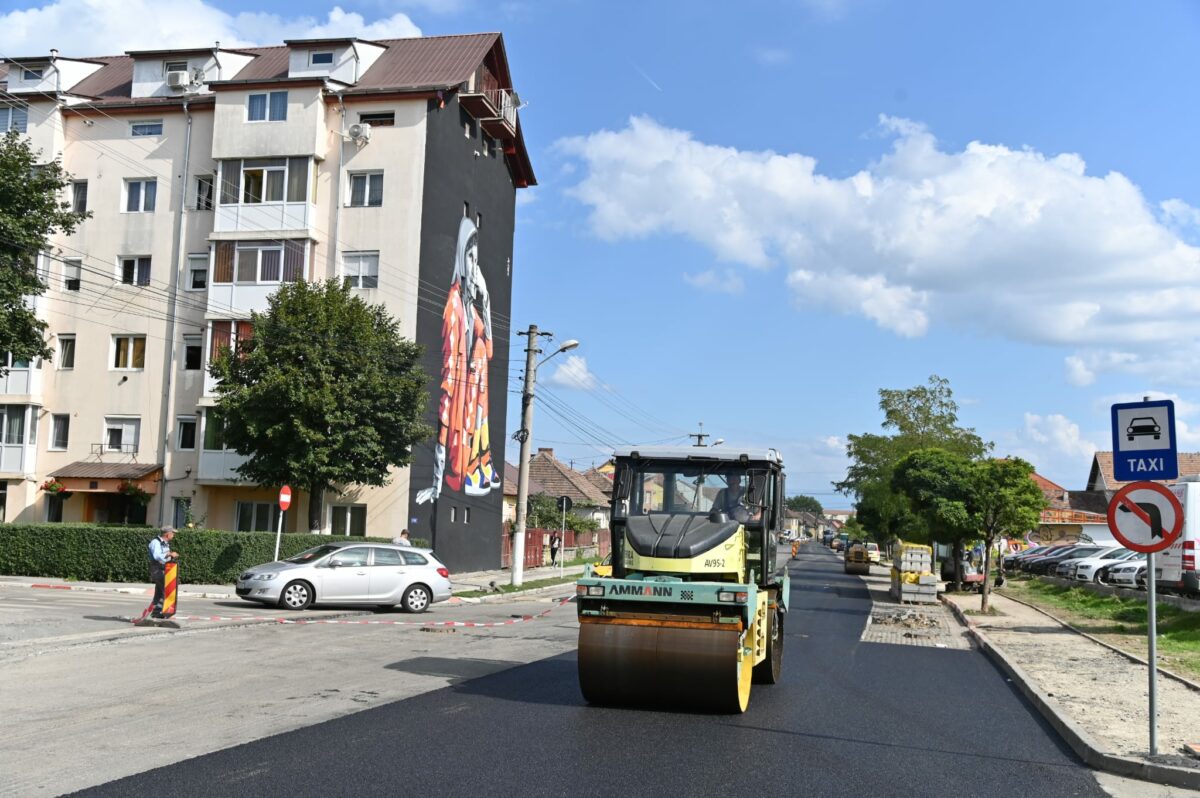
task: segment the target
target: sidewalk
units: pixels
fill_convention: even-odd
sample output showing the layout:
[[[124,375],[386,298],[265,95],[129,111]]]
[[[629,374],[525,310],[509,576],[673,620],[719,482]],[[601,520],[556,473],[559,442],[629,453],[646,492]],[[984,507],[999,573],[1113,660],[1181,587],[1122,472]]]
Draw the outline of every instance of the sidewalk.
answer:
[[[1185,744],[1200,742],[1196,718],[1200,716],[1200,686],[1160,675],[1158,682],[1158,757],[1148,757],[1148,666],[1114,651],[1028,606],[993,592],[990,601],[1000,616],[962,615],[968,625],[981,634],[981,644],[1015,668],[1013,678],[1031,688],[1033,704],[1044,704],[1059,720],[1065,738],[1074,735],[1104,758],[1185,769],[1193,774],[1185,786],[1200,786],[1200,760],[1182,754]],[[981,598],[976,594],[943,594],[946,602],[961,611],[978,611]],[[1112,771],[1099,761],[1088,763]]]
[[[152,596],[154,586],[150,583],[115,583],[72,581],[60,578],[40,577],[0,576],[0,588],[5,587],[66,590]],[[497,587],[511,583],[511,573],[506,569],[492,570],[451,575],[452,593],[457,594],[488,589],[493,582]],[[182,598],[228,599],[236,598],[234,585],[192,584],[182,580],[177,594]],[[524,570],[524,581],[526,583],[559,577],[560,571],[559,567],[538,567]],[[566,577],[577,576],[583,572],[585,566],[569,566],[564,569]],[[540,590],[495,593],[495,598],[520,595]],[[492,596],[464,600],[465,601],[491,600]],[[541,589],[562,589],[558,587]]]

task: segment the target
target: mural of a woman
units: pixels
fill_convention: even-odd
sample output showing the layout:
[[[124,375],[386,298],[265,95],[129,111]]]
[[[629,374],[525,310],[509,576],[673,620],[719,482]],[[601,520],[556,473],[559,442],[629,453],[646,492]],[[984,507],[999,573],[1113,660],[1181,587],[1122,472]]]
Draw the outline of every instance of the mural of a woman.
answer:
[[[500,486],[500,475],[494,465],[490,451],[488,370],[493,353],[493,336],[488,289],[478,260],[478,230],[469,218],[463,218],[459,228],[452,280],[443,314],[441,394],[438,409],[438,438],[435,453],[433,485],[418,492],[416,502],[421,504],[437,499],[444,486],[455,492],[462,491],[471,496],[481,496]]]

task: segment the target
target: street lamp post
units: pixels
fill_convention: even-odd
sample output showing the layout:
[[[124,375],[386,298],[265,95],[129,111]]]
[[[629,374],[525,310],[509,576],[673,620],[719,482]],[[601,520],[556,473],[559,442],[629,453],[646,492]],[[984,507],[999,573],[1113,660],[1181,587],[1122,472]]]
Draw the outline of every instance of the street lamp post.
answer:
[[[555,351],[539,362],[536,357],[542,350],[538,348],[538,337],[552,337],[552,333],[539,331],[537,326],[531,324],[527,332],[517,333],[528,337],[527,355],[522,396],[522,408],[521,427],[517,434],[520,445],[517,503],[514,535],[512,546],[511,585],[520,586],[523,581],[525,538],[528,505],[528,475],[532,435],[532,424],[534,391],[537,367],[559,353],[578,347],[579,342],[573,339],[565,342]]]

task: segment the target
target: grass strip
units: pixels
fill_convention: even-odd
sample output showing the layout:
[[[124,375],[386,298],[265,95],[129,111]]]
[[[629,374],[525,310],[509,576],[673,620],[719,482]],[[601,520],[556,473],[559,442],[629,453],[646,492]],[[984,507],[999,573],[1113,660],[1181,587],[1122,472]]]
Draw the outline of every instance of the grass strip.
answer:
[[[505,594],[573,583],[578,580],[580,575],[575,575],[530,581],[525,582],[518,587],[511,584],[505,584],[497,585],[497,590],[477,590],[454,593],[455,597],[476,598],[498,593]]]

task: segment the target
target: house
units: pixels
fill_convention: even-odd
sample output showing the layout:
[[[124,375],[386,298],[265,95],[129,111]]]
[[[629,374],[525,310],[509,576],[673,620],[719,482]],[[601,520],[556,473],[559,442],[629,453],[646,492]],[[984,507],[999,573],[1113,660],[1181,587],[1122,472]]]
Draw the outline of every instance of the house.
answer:
[[[502,521],[506,529],[511,529],[516,522],[516,513],[518,490],[519,469],[505,460],[504,467],[503,495],[504,499]],[[535,480],[530,477],[527,487],[528,495],[532,496],[541,493],[545,493],[545,489]]]
[[[1038,528],[1029,533],[1028,541],[1035,545],[1052,543],[1081,542],[1109,543],[1117,545],[1107,525],[1107,508],[1109,497],[1104,490],[1071,491],[1034,472],[1032,478],[1041,490],[1047,501],[1047,507],[1042,511]]]
[[[1094,454],[1087,485],[1088,490],[1114,492],[1128,483],[1116,480],[1114,475],[1113,452],[1109,451],[1099,451]],[[1200,475],[1200,452],[1179,452],[1178,457],[1178,472],[1180,477]],[[1173,484],[1175,480],[1163,481],[1167,484]]]
[[[431,387],[426,420],[436,432],[384,486],[347,488],[312,497],[297,489],[284,531],[306,531],[310,501],[319,506],[320,531],[337,535],[392,534],[407,526],[414,537],[430,539],[451,569],[472,570],[499,566],[502,508],[502,448],[487,448],[506,439],[507,394],[508,372],[516,191],[536,183],[526,147],[503,36],[487,33],[405,39],[318,38],[250,48],[168,47],[86,59],[51,53],[0,60],[0,131],[17,130],[48,162],[56,159],[73,178],[65,199],[77,211],[92,213],[72,234],[55,236],[37,262],[50,290],[29,302],[48,327],[54,362],[14,363],[0,390],[0,521],[132,521],[238,530],[276,529],[278,486],[249,485],[236,471],[247,456],[225,446],[209,360],[254,334],[249,319],[282,284],[340,278],[364,301],[385,305],[405,337],[423,345]],[[443,315],[456,309],[485,315],[490,361],[470,412],[439,419],[443,380]],[[440,454],[439,439],[481,442],[469,466]],[[468,279],[487,290],[488,306],[451,287],[467,283],[464,263],[478,264]],[[73,497],[38,489],[47,481],[60,481]]]
[[[843,524],[851,518],[855,516],[856,511],[852,509],[825,509],[822,514],[829,519],[838,521]]]
[[[552,448],[539,448],[536,454],[531,458],[529,466],[530,477],[541,485],[545,494],[555,498],[565,495],[572,500],[573,506],[572,513],[582,517],[589,517],[596,521],[601,528],[607,528],[610,520],[609,497],[587,477],[556,459]]]

